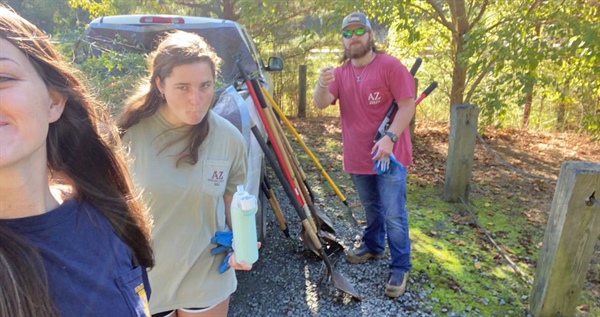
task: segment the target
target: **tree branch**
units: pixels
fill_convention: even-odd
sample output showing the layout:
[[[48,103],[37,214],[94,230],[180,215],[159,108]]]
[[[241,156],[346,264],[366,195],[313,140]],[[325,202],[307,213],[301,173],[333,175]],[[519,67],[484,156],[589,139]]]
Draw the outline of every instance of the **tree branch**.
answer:
[[[203,5],[200,3],[196,3],[195,1],[191,0],[173,0],[173,3],[180,5],[187,6],[193,8],[199,8]]]
[[[501,19],[501,20],[494,24],[488,28],[484,30],[484,34],[488,34],[493,29],[499,26],[505,22],[507,21],[503,19]]]
[[[427,15],[427,16],[441,24],[447,27],[448,26],[444,25],[444,21],[438,15],[434,13],[432,13],[426,9],[420,6],[413,4],[408,4],[407,6],[416,8]]]
[[[454,28],[452,24],[446,19],[444,14],[441,8],[437,6],[437,4],[432,0],[426,0],[427,3],[434,9],[436,13],[439,18],[440,23],[447,28],[452,32],[458,32]]]
[[[466,31],[468,32],[469,31],[479,22],[485,12],[489,2],[488,0],[485,0],[478,14],[475,18],[468,26]]]
[[[473,94],[474,94],[475,90],[480,83],[487,74],[492,66],[495,62],[495,59],[491,59],[486,65],[471,86],[468,92],[465,97],[465,103],[468,103]]]
[[[527,11],[526,16],[529,16],[540,4],[540,0],[533,0],[531,4]]]

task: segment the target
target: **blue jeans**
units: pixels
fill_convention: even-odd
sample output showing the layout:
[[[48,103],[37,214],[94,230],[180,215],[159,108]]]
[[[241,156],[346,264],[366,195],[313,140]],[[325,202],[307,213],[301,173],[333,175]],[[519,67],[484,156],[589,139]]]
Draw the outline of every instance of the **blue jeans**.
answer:
[[[391,256],[390,271],[402,273],[408,272],[411,268],[410,254],[411,246],[409,236],[409,230],[406,206],[406,167],[394,167],[392,174],[380,175],[374,175],[350,174],[358,192],[361,203],[365,211],[367,223],[362,240],[364,245],[374,253],[380,254],[385,251],[385,238],[386,230]]]

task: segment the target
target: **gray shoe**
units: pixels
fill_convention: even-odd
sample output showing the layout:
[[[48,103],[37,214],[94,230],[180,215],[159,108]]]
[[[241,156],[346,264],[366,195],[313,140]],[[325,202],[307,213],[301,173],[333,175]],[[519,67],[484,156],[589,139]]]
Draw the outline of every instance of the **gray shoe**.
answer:
[[[363,244],[358,248],[353,250],[346,253],[345,257],[348,263],[358,264],[363,263],[370,259],[380,259],[384,257],[384,253],[378,254],[372,252]]]
[[[386,285],[385,290],[385,294],[387,297],[394,298],[398,297],[404,294],[406,289],[407,280],[408,272],[404,273],[396,273],[392,272]]]

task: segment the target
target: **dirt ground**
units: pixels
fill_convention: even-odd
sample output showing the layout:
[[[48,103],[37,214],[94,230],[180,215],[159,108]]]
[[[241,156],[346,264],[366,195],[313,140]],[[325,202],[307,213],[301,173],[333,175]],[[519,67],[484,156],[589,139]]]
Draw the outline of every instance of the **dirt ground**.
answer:
[[[487,128],[479,131],[481,137],[491,148],[492,152],[485,147],[479,138],[476,142],[474,163],[472,171],[471,193],[475,195],[484,195],[494,200],[512,199],[518,202],[527,213],[528,220],[543,230],[546,225],[558,176],[562,163],[566,161],[581,161],[600,162],[600,142],[593,142],[589,136],[584,136],[573,133],[553,133],[542,131]],[[410,173],[417,175],[417,185],[434,184],[443,185],[445,174],[449,134],[449,124],[420,121],[415,125],[414,164],[410,169]],[[326,117],[324,118],[292,119],[293,125],[310,140],[319,140],[322,135],[341,135],[339,117]],[[600,239],[598,239],[583,290],[589,291],[600,303]],[[330,144],[321,144],[317,141],[310,146],[323,147],[330,147],[328,151],[332,152]],[[589,311],[590,307],[578,307],[579,312]],[[329,159],[341,160],[341,150],[337,156]]]

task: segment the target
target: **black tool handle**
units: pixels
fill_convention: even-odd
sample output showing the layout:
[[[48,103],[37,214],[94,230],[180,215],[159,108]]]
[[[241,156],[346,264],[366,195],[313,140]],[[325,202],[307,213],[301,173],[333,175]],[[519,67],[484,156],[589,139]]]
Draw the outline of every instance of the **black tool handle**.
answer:
[[[254,124],[251,129],[254,135],[265,155],[269,163],[273,169],[292,205],[302,220],[306,219],[306,215],[304,211],[298,201],[295,197],[294,191],[290,184],[288,183],[283,171],[279,164],[277,159],[273,153],[269,148],[257,127]]]
[[[420,67],[422,63],[422,58],[418,57],[413,65],[410,70],[410,74],[414,77],[416,73]]]
[[[426,97],[435,89],[437,88],[438,84],[436,81],[434,81],[423,91],[419,97],[415,102],[415,106],[416,106]]]
[[[433,81],[423,92],[423,94],[428,95],[435,89],[438,87],[438,83],[437,81]]]

